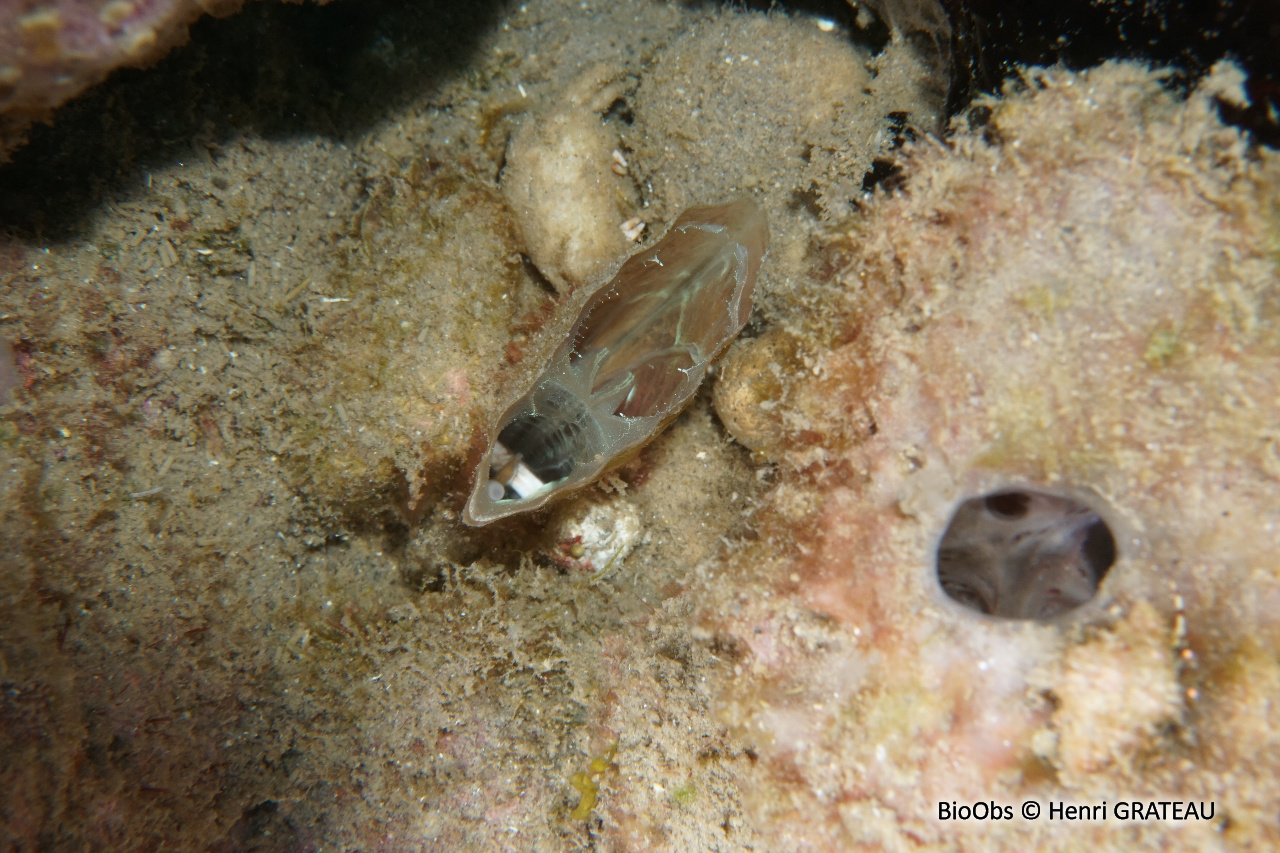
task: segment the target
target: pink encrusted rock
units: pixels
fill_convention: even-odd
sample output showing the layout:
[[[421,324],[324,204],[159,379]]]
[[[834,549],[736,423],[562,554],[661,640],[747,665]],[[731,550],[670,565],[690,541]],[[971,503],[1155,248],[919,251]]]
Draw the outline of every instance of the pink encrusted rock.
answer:
[[[1123,847],[1203,848],[1227,840],[1242,848],[1275,844],[1280,747],[1262,732],[1280,704],[1273,650],[1280,641],[1280,432],[1280,285],[1275,256],[1280,159],[1219,122],[1216,101],[1241,99],[1239,71],[1219,66],[1185,100],[1163,87],[1160,73],[1133,64],[1109,63],[1081,74],[1035,69],[1001,98],[986,99],[946,143],[921,143],[910,156],[905,185],[827,241],[827,260],[814,274],[826,295],[823,315],[797,314],[778,332],[736,345],[715,396],[724,422],[749,447],[778,463],[778,484],[751,522],[755,536],[718,568],[702,626],[737,657],[718,701],[722,716],[756,748],[753,812],[772,849],[1062,849],[1124,837]],[[1096,506],[1115,536],[1117,558],[1092,602],[1050,620],[996,619],[946,597],[935,574],[938,542],[961,501],[1012,488],[1038,489]],[[1138,799],[1216,801],[1215,821],[1090,825],[1013,820],[975,824],[938,820],[939,802],[1019,804],[1027,799],[1082,803]]]

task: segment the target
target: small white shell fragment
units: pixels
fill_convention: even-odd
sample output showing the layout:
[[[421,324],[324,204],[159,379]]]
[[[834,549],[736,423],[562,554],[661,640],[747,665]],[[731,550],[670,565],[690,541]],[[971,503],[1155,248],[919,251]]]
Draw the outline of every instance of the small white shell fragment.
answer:
[[[595,503],[566,518],[557,526],[556,539],[563,556],[572,557],[578,568],[603,575],[617,569],[643,539],[643,528],[638,512],[630,503],[620,500],[607,503]]]
[[[625,157],[616,147],[611,153],[613,163],[611,168],[617,175],[627,175],[629,164]]]
[[[634,242],[638,239],[646,227],[646,223],[638,217],[632,217],[621,224],[621,229],[624,235],[629,241]]]

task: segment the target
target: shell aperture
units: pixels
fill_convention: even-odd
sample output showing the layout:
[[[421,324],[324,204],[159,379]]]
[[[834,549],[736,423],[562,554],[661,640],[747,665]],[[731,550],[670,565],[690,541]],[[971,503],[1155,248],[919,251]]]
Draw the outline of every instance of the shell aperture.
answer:
[[[750,315],[756,274],[767,249],[768,229],[764,210],[748,199],[692,208],[683,213],[660,240],[628,257],[614,276],[589,295],[575,323],[529,392],[509,407],[499,420],[477,470],[474,486],[463,519],[474,527],[544,505],[547,501],[588,483],[646,443],[692,399],[709,366],[743,327]]]

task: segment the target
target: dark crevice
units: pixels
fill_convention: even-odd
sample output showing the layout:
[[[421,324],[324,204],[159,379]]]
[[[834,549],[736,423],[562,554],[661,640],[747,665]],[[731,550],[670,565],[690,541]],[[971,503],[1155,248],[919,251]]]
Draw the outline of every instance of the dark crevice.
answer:
[[[1246,70],[1252,106],[1246,109],[1224,107],[1223,118],[1252,132],[1260,142],[1273,146],[1280,142],[1280,52],[1274,48],[1280,38],[1280,4],[1270,0],[1135,0],[1131,3],[1090,0],[944,0],[953,25],[954,76],[948,102],[948,115],[960,113],[979,92],[994,92],[1022,66],[1060,64],[1077,71],[1110,59],[1138,60],[1175,69],[1170,84],[1183,89],[1195,84],[1219,60],[1234,59]]]

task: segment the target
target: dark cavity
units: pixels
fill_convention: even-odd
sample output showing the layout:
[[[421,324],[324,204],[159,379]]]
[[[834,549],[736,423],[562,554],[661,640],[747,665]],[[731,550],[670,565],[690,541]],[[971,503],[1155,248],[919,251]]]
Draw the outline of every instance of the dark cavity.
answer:
[[[939,545],[936,566],[939,583],[949,597],[982,614],[1006,618],[1048,620],[1068,612],[1090,601],[1117,557],[1116,539],[1105,521],[1092,508],[1072,499],[1031,490],[1008,490],[968,499],[956,511]]]

